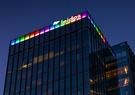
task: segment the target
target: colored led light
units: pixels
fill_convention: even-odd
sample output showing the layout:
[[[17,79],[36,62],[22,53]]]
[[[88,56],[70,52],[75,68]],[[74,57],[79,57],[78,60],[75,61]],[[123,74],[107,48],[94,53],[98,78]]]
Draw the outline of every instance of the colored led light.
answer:
[[[105,44],[106,42],[106,40],[104,39],[102,39]]]
[[[45,32],[43,28],[41,31],[40,29],[40,34],[44,34]]]
[[[29,35],[26,35],[25,38],[25,40],[28,40],[29,39]]]
[[[54,24],[52,25],[56,25],[61,21],[56,21],[52,23]]]
[[[91,22],[92,24],[96,29],[96,26],[93,20],[91,18]]]
[[[54,30],[55,29],[53,25],[51,27],[50,25],[50,30]]]
[[[39,36],[39,31],[36,31],[35,34],[35,36]]]
[[[71,19],[67,19],[65,22],[66,26],[67,25],[71,23]]]
[[[55,21],[51,27],[50,25],[50,30],[53,30],[60,27],[59,23],[60,25],[60,21]]]
[[[20,42],[19,39],[20,38],[16,39],[16,42],[14,43],[18,44]]]
[[[77,19],[77,21],[81,19],[81,15],[79,14],[77,17],[76,21]]]
[[[52,27],[50,27],[50,30],[54,30],[52,29],[55,28],[53,29],[58,28],[60,27],[59,23],[60,25],[60,21],[56,21],[54,22]]]
[[[32,38],[34,37],[34,33],[30,33],[29,35],[31,39]]]
[[[12,45],[14,45],[25,40],[27,40],[34,37],[35,36],[40,36],[38,35],[43,34],[50,31],[50,30],[54,30],[55,29],[63,26],[74,22],[86,17],[89,17],[89,18],[91,21],[91,22],[96,30],[102,39],[104,43],[105,42],[106,42],[105,38],[104,38],[99,29],[98,26],[97,27],[93,20],[88,16],[88,12],[84,12],[84,13],[76,15],[77,16],[70,16],[72,17],[65,19],[67,20],[56,21],[52,23],[54,24],[49,27],[46,27],[46,28],[39,31],[34,32],[36,33],[31,33],[25,36],[26,37],[22,36],[21,37],[17,39],[12,41],[11,44]]]
[[[101,37],[101,33],[99,32],[98,33]]]
[[[94,24],[93,20],[92,19],[90,20],[92,24]]]
[[[82,19],[83,18],[88,17],[88,12],[84,12],[84,13],[73,16],[71,16],[71,17],[64,20],[57,21],[53,22],[53,23],[50,27],[46,27],[46,28],[39,31],[37,31],[34,33],[27,34],[25,37],[23,36],[20,37],[14,41],[11,42],[11,45],[14,45],[20,42],[27,40],[36,36],[40,36],[38,35],[43,34],[50,31],[50,30],[54,30],[55,29],[63,26],[74,22]],[[96,27],[96,26],[93,22],[94,27]],[[100,32],[98,29],[96,30]]]
[[[93,25],[95,29],[96,27],[95,22]]]
[[[75,17],[73,16],[69,19],[71,19],[71,22],[75,22],[76,20],[76,15]]]
[[[97,27],[93,20],[91,18],[91,23],[93,24],[94,28],[98,28]]]
[[[89,21],[91,19],[89,15],[88,17]]]
[[[82,15],[82,18],[84,18],[88,16],[88,12],[84,12]]]
[[[20,42],[23,42],[24,40],[24,36],[21,36],[20,38]]]
[[[99,32],[100,32],[98,28],[99,27],[96,27],[96,31]]]
[[[87,17],[87,15],[82,15],[82,19],[83,18]]]
[[[96,27],[96,25],[92,19],[91,18],[91,22],[96,30],[100,36],[103,42],[106,43],[106,41],[102,34],[101,33],[98,27],[97,25]]]
[[[103,40],[103,36],[101,35],[100,36]]]
[[[15,45],[15,42],[12,42],[11,45]]]
[[[61,20],[61,24],[59,25],[64,26],[66,24],[66,20]]]
[[[45,30],[45,32],[49,32],[50,31],[49,27],[46,27]]]
[[[56,25],[55,28],[59,28],[60,26],[61,25]]]
[[[15,40],[12,40],[11,43],[11,45],[15,45]]]

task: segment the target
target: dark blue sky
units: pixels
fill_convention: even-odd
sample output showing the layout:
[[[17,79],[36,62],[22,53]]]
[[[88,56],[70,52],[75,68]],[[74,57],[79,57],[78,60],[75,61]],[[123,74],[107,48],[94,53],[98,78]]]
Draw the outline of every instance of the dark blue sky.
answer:
[[[9,42],[10,40],[19,36],[33,31],[47,25],[51,24],[53,21],[63,19],[75,14],[83,11],[88,10],[97,23],[111,45],[113,45],[123,41],[128,41],[129,44],[133,50],[134,52],[135,50],[135,21],[135,0],[0,0],[0,52],[0,95],[2,95],[4,83],[6,67],[7,62],[8,48]]]

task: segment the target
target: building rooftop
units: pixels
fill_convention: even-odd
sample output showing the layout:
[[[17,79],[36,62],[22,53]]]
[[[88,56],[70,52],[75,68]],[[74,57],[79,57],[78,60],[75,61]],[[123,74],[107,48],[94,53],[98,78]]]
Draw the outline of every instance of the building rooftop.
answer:
[[[87,11],[85,12],[83,12],[79,14],[72,16],[64,20],[61,20],[55,21],[50,25],[42,28],[30,33],[24,35],[19,37],[12,40],[11,40],[10,44],[11,46],[15,45],[19,43],[27,40],[38,36],[48,32],[56,29],[60,27],[62,27],[69,24],[76,22],[87,17],[89,20],[90,18],[90,20],[93,25],[95,29],[98,33],[104,43],[108,43],[107,42],[105,38],[97,25],[91,17]]]

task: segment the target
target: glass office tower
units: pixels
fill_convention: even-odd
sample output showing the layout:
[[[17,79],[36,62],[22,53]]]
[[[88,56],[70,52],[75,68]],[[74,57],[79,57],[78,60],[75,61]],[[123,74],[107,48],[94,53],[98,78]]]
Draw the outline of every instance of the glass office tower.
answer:
[[[110,67],[106,73],[107,76],[106,76],[108,80],[110,83],[110,85],[108,82],[108,86],[109,85],[107,91],[108,89],[109,94],[107,95],[135,95],[135,73],[134,75],[135,69],[135,59],[134,55],[132,51],[127,43],[128,42],[124,42],[119,44],[118,44],[114,46],[112,46],[112,48],[114,51],[116,55],[116,62],[109,62],[111,63],[106,66]],[[116,80],[118,81],[113,81]]]
[[[123,43],[118,44],[112,47],[113,50],[115,51],[117,59],[117,69],[114,69],[117,71],[118,83],[117,89],[119,90],[119,94],[117,95],[135,95],[135,73],[134,75],[135,69],[135,59],[134,54],[131,49],[129,45],[128,46],[127,42],[123,42]]]
[[[105,38],[98,27],[88,13],[89,12],[84,12],[79,14],[66,19],[67,20],[62,20],[56,21],[51,25],[35,31],[33,32],[12,40],[9,47],[9,52],[7,68],[5,83],[4,95],[106,95],[106,87],[105,78],[106,80],[105,71],[105,55],[109,54],[109,55],[113,56],[112,51]]]

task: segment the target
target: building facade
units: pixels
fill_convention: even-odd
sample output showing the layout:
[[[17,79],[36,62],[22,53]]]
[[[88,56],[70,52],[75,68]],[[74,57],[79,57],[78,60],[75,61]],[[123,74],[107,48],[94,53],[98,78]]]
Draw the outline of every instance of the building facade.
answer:
[[[135,82],[134,84],[135,78],[135,74],[134,76],[135,68],[135,59],[134,55],[132,51],[127,43],[128,42],[125,42],[118,44],[114,46],[112,46],[112,48],[114,51],[116,55],[116,61],[112,60],[107,64],[106,65],[107,69],[108,67],[108,72],[107,70],[106,75],[108,83],[108,95],[135,95]],[[115,80],[117,81],[114,81]]]
[[[135,73],[134,75],[135,69],[135,59],[134,54],[131,49],[129,45],[128,46],[127,42],[123,42],[123,43],[118,44],[112,47],[116,54],[117,60],[117,70],[116,68],[117,72],[118,82],[118,88],[116,89],[119,89],[119,95],[135,95]]]
[[[5,82],[4,95],[106,95],[106,76],[105,59],[106,55],[113,56],[113,53],[110,47],[105,38],[96,24],[87,12],[84,12],[66,19],[66,20],[55,21],[52,25],[43,28],[15,39],[11,41],[9,48],[8,62]]]

